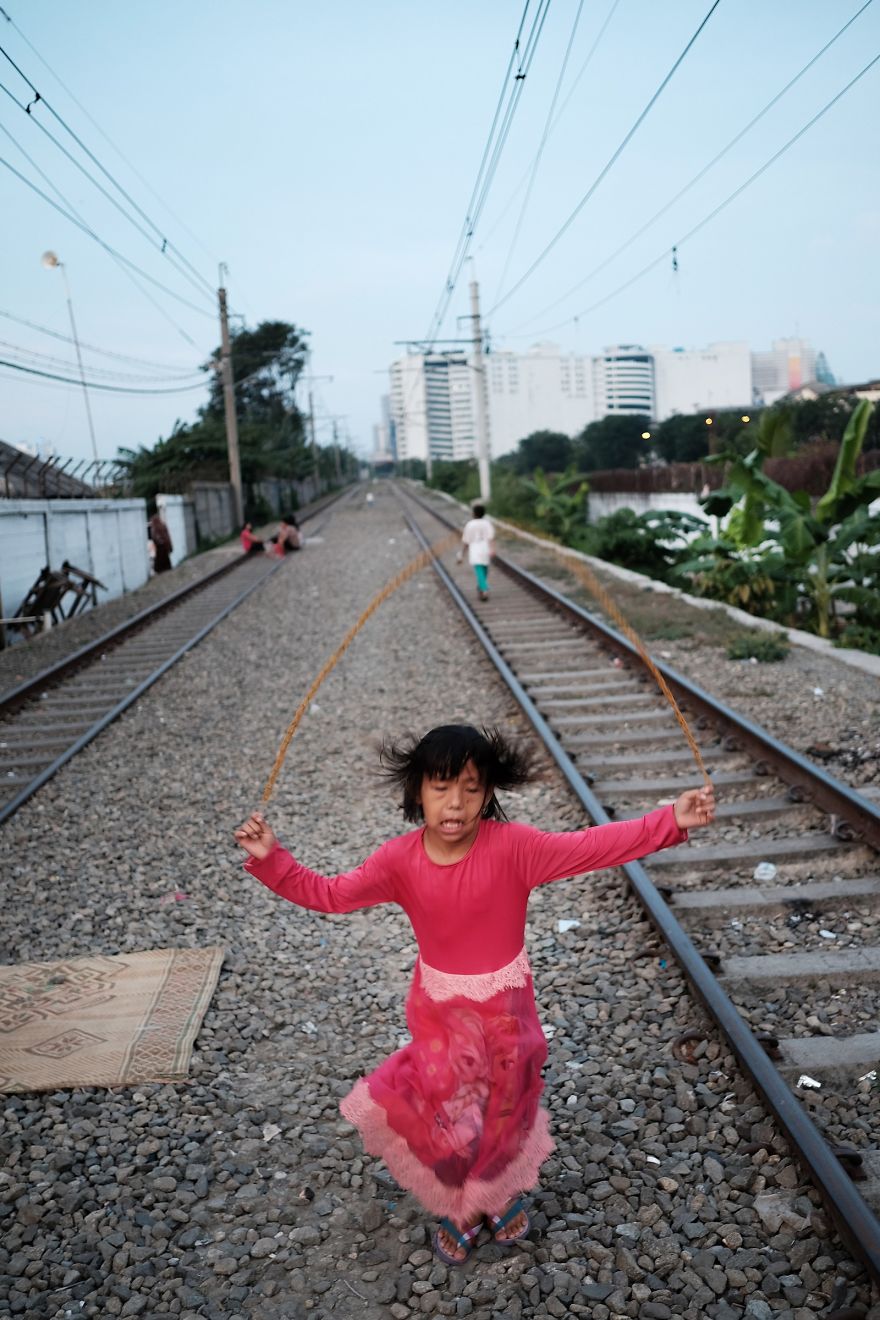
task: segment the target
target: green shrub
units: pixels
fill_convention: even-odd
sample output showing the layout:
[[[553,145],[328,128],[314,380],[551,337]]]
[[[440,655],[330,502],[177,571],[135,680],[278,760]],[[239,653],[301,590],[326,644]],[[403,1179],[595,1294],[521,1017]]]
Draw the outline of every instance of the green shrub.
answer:
[[[790,642],[786,634],[782,632],[769,634],[756,632],[745,632],[734,638],[727,647],[727,657],[732,660],[754,659],[762,663],[780,662],[788,656],[790,649]]]
[[[835,638],[833,643],[836,647],[853,648],[880,655],[880,629],[857,624],[849,624],[840,636]]]

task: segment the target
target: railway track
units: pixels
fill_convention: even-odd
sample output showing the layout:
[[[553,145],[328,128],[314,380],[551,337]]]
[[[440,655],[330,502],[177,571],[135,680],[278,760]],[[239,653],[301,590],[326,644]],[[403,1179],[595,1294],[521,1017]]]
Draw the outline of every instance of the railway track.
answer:
[[[829,1208],[845,1240],[880,1285],[880,1031],[876,1030],[880,947],[862,939],[860,915],[880,907],[880,807],[666,667],[659,666],[696,732],[720,800],[716,828],[703,840],[622,867],[642,906],[729,1043]],[[502,556],[496,556],[490,602],[479,603],[457,585],[449,556],[434,562],[434,568],[594,823],[640,815],[699,782],[674,715],[627,640],[595,616]],[[412,492],[399,494],[409,526],[423,547],[437,540],[439,528],[457,525]],[[858,1120],[844,1132],[837,1111],[839,1094],[859,1096]],[[704,1039],[695,1028],[675,1043],[680,1059],[697,1058]],[[805,1001],[816,1005],[805,1036],[798,1012]],[[833,999],[835,1027],[828,1025],[824,994]]]
[[[12,815],[42,786],[132,704],[286,561],[262,555],[241,556],[167,597],[61,661],[0,696],[0,825]],[[320,531],[332,514],[333,504],[351,494],[346,490],[316,502],[302,513],[301,522],[310,524],[311,536]]]

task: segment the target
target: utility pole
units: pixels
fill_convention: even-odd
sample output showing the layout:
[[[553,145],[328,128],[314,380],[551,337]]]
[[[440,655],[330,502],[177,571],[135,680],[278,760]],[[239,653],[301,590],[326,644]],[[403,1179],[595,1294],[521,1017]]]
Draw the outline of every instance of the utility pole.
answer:
[[[243,498],[236,411],[228,320],[226,290],[224,286],[226,267],[220,264],[220,284],[218,295],[221,335],[221,367],[223,383],[225,420],[230,480],[233,492],[234,515],[236,528],[243,526]]]
[[[338,482],[342,482],[342,476],[340,454],[338,442],[338,429],[337,422],[334,418],[333,423],[333,440],[336,476]]]
[[[481,497],[482,503],[487,503],[491,495],[486,378],[484,363],[484,348],[480,314],[478,282],[474,279],[469,283],[472,327],[473,362],[472,366],[475,373],[475,395],[474,425]]]
[[[315,487],[315,498],[318,496],[320,479],[318,449],[317,450],[314,410],[313,393],[310,386],[308,393],[309,413],[309,426],[313,463]]]

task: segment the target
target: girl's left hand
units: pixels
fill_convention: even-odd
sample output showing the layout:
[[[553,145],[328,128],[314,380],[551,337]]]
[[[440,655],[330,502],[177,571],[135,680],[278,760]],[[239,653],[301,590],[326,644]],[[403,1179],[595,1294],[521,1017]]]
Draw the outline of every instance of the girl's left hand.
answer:
[[[690,790],[679,796],[674,805],[675,820],[680,829],[689,830],[709,825],[715,818],[715,806],[714,789],[710,783],[699,789]]]

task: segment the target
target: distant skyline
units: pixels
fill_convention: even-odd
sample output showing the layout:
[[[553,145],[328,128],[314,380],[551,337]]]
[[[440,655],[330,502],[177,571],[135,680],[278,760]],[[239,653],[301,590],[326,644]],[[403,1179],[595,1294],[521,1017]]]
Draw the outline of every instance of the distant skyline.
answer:
[[[193,287],[159,250],[160,240],[146,221],[149,243],[48,143],[37,124],[57,133],[77,156],[78,147],[39,102],[28,117],[8,96],[0,96],[0,156],[46,192],[57,186],[105,242],[200,308],[196,312],[147,287],[185,337],[125,278],[108,254],[0,166],[0,202],[4,219],[0,311],[69,335],[62,274],[40,264],[46,249],[57,252],[68,273],[80,337],[91,346],[165,364],[193,380],[218,341],[213,289],[219,260],[228,262],[230,303],[249,323],[282,318],[310,331],[316,384],[322,440],[330,440],[330,414],[367,454],[398,340],[425,335],[447,274],[523,5],[448,3],[441,8],[399,0],[307,6],[283,0],[254,0],[247,8],[156,0],[150,7],[10,0],[3,9],[182,223],[143,185],[9,23],[0,20],[0,45],[199,274]],[[880,375],[880,322],[873,274],[880,237],[880,185],[874,165],[880,93],[878,63],[796,144],[698,234],[688,232],[758,169],[880,51],[880,0],[870,4],[844,35],[734,148],[618,257],[612,254],[687,184],[860,8],[860,1],[830,7],[819,0],[722,0],[663,93],[570,227],[532,276],[486,320],[493,346],[521,350],[542,339],[583,354],[620,342],[699,347],[714,341],[747,340],[754,350],[799,335],[824,352],[839,381]],[[647,0],[585,0],[556,107],[563,112],[547,142],[516,243],[508,260],[528,168],[538,147],[579,3],[558,0],[551,6],[472,248],[485,312],[522,276],[596,179],[708,10],[709,0],[658,6]],[[91,451],[81,390],[0,368],[0,438],[86,458]],[[173,395],[91,395],[99,453],[155,442],[207,398],[207,388]],[[70,375],[72,346],[0,315],[0,359]],[[97,381],[124,383],[102,371],[158,377],[159,370],[87,353],[87,368]],[[466,267],[441,334],[467,332]],[[23,105],[33,93],[6,61],[0,80]],[[574,83],[604,25],[587,71]]]

